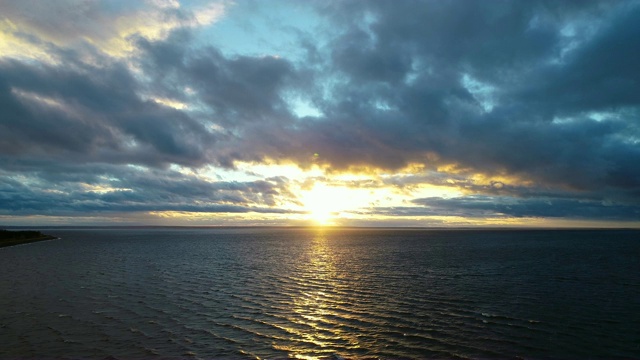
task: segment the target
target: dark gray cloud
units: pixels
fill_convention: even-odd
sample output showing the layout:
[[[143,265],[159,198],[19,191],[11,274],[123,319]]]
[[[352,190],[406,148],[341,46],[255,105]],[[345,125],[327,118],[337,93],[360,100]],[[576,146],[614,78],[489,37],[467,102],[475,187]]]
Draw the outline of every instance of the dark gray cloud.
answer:
[[[217,212],[240,213],[250,212],[267,213],[292,213],[292,211],[272,207],[280,201],[295,198],[288,188],[288,179],[277,177],[245,182],[229,181],[209,181],[194,175],[187,175],[174,171],[158,169],[146,169],[106,165],[82,166],[33,162],[29,164],[22,164],[18,167],[6,165],[7,170],[0,171],[0,214],[8,215],[33,214],[65,215],[119,212],[177,211],[192,212]]]
[[[333,165],[344,167],[358,162],[393,169],[415,162],[425,163],[425,153],[436,153],[439,163],[453,163],[483,173],[516,175],[558,188],[591,191],[611,190],[611,196],[637,204],[640,187],[639,151],[637,71],[632,68],[639,48],[635,41],[640,22],[639,2],[597,2],[574,4],[546,2],[495,2],[489,3],[431,2],[408,2],[396,3],[372,1],[354,6],[339,3],[328,11],[332,14],[343,13],[337,23],[344,24],[350,21],[360,26],[348,26],[331,49],[333,64],[349,80],[339,89],[337,98],[324,103],[327,122],[309,124],[308,132],[324,136],[318,145]],[[494,104],[487,110],[479,97],[464,82],[465,75],[491,89],[487,95]],[[609,112],[604,119],[598,118],[597,110]]]
[[[600,4],[583,4],[585,8],[542,2],[502,2],[462,4],[458,2],[404,2],[400,4],[373,1],[366,6],[347,6],[352,10],[375,18],[368,27],[368,53],[360,62],[366,70],[372,58],[396,56],[396,60],[379,61],[379,69],[367,70],[365,76],[338,61],[334,63],[350,77],[338,101],[328,103],[330,115],[343,114],[349,119],[338,119],[333,122],[350,122],[350,134],[366,134],[370,136],[353,138],[355,144],[373,139],[364,146],[377,153],[382,167],[387,162],[401,166],[404,162],[384,159],[392,154],[405,161],[419,161],[424,152],[435,151],[443,160],[472,166],[482,171],[503,170],[537,176],[543,181],[565,179],[569,185],[595,187],[613,183],[610,179],[615,169],[623,168],[627,158],[637,158],[637,111],[619,112],[622,118],[598,123],[589,116],[589,112],[604,109],[618,112],[621,105],[638,107],[637,92],[633,87],[615,86],[615,93],[606,84],[624,81],[634,83],[637,75],[629,66],[639,46],[633,44],[638,8],[637,3],[626,2],[611,10]],[[496,89],[496,103],[491,111],[484,112],[461,79],[468,74]],[[558,65],[561,50],[570,46],[561,35],[562,31],[585,17],[600,25],[591,36],[573,40],[578,43]],[[362,42],[363,29],[357,28],[345,33],[337,42]],[[554,123],[555,116],[577,118],[571,123]],[[412,57],[413,67],[389,65],[407,63],[406,56]],[[358,62],[358,55],[347,54],[344,61]],[[587,172],[593,180],[583,184],[581,172]],[[343,49],[338,45],[332,52],[341,59]],[[385,103],[390,110],[382,111],[375,102]],[[391,79],[385,74],[392,70],[400,74]],[[572,108],[572,99],[581,99],[578,108]],[[567,109],[561,113],[555,106],[556,101]],[[637,174],[630,173],[628,177],[638,182]]]
[[[562,115],[586,111],[609,110],[627,107],[636,107],[640,101],[639,88],[640,75],[635,70],[635,61],[640,55],[640,49],[635,41],[640,35],[640,26],[637,21],[640,16],[640,7],[637,2],[621,2],[618,7],[604,15],[607,21],[600,25],[595,34],[583,43],[568,51],[561,61],[538,68],[527,76],[514,93],[524,101],[530,102],[551,112]]]
[[[81,162],[98,162],[133,163],[163,166],[168,164],[201,165],[208,163],[206,145],[215,142],[216,138],[203,125],[184,113],[140,98],[136,91],[140,89],[138,82],[122,64],[117,63],[107,67],[94,67],[75,63],[66,67],[5,61],[0,63],[0,103],[3,107],[0,141],[0,152],[18,156],[33,155],[59,157],[68,157]]]
[[[414,200],[414,204],[425,205],[421,208],[404,208],[405,215],[450,215],[474,218],[485,217],[524,217],[547,218],[585,219],[618,220],[636,220],[640,215],[640,210],[637,206],[629,205],[614,204],[603,201],[563,198],[536,197],[527,199],[510,197],[467,196],[469,197],[451,198],[447,199],[437,197],[418,199]]]

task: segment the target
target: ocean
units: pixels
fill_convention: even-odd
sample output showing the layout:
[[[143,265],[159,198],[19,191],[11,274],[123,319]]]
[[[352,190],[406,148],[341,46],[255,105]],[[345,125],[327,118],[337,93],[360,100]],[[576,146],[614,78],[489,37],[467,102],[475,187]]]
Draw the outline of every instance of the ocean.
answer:
[[[153,358],[491,358],[640,358],[640,232],[631,230],[456,230],[304,228],[145,228],[59,229],[42,230],[61,239],[0,248],[0,358],[146,359]]]

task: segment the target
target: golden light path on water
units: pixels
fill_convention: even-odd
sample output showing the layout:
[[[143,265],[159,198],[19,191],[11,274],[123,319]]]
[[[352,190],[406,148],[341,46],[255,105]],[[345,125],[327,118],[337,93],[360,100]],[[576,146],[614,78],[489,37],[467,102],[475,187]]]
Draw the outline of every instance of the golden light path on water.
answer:
[[[339,352],[339,348],[353,350],[360,348],[358,338],[354,333],[341,329],[342,324],[332,323],[331,318],[339,318],[344,315],[336,313],[337,304],[346,305],[342,294],[350,292],[348,283],[339,281],[341,275],[336,266],[335,257],[325,233],[327,230],[320,227],[316,229],[316,233],[308,252],[308,261],[300,265],[301,283],[304,290],[300,291],[299,296],[293,299],[291,312],[296,315],[290,321],[297,322],[311,330],[303,331],[288,329],[305,341],[298,343],[294,342],[281,346],[275,345],[275,349],[287,351],[292,357],[302,359],[317,359],[321,357],[329,357]]]

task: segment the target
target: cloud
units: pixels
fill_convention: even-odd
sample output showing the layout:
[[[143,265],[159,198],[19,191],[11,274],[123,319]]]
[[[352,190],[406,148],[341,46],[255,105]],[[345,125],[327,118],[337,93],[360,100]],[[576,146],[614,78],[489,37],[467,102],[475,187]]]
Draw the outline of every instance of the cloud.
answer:
[[[99,67],[76,63],[77,68],[48,65],[34,65],[13,61],[0,62],[0,100],[6,112],[0,125],[3,131],[0,141],[0,153],[18,156],[31,156],[68,157],[79,162],[103,162],[146,164],[156,166],[165,166],[169,164],[201,165],[208,163],[205,145],[215,143],[216,137],[199,122],[183,112],[142,99],[137,92],[142,86],[123,64],[117,62],[109,66]]]
[[[293,196],[288,189],[288,180],[284,178],[271,178],[247,182],[225,181],[211,181],[196,175],[187,175],[174,171],[104,165],[83,166],[36,162],[29,165],[23,164],[18,167],[4,165],[5,170],[0,173],[0,213],[6,215],[62,215],[106,213],[163,211],[244,213],[251,212],[277,214],[296,213],[296,211],[277,207]]]
[[[322,33],[297,32],[298,45],[309,57],[267,55],[227,54],[204,40],[200,29],[221,19],[231,3],[218,2],[196,7],[174,1],[121,2],[67,1],[52,2],[1,2],[0,57],[0,164],[6,212],[42,213],[53,203],[68,212],[115,210],[128,211],[272,211],[297,201],[283,178],[251,182],[212,182],[173,170],[178,167],[195,173],[210,168],[234,169],[238,163],[293,163],[303,168],[318,167],[329,173],[361,169],[380,175],[362,186],[410,188],[427,184],[455,189],[462,197],[418,199],[404,209],[388,208],[388,214],[525,217],[627,219],[637,215],[640,198],[640,126],[640,80],[634,60],[639,55],[640,3],[636,1],[588,1],[561,3],[543,1],[474,3],[423,1],[314,2],[303,5],[323,19]],[[296,98],[314,110],[300,117],[296,109]],[[76,167],[83,166],[104,177],[118,179],[117,185]],[[89,190],[86,184],[111,189],[105,192]],[[403,172],[412,167],[420,169],[409,176]]]
[[[444,216],[460,216],[470,218],[499,217],[536,217],[576,219],[625,220],[629,221],[637,219],[640,214],[640,209],[636,206],[630,205],[613,204],[601,201],[565,198],[554,198],[540,197],[527,199],[511,197],[498,198],[485,196],[469,196],[456,198],[440,198],[436,197],[419,199],[412,201],[416,204],[425,206],[421,208],[408,208],[404,209],[407,215],[426,214]]]
[[[638,75],[634,68],[633,59],[639,55],[640,50],[633,40],[640,35],[640,26],[637,21],[640,14],[640,7],[637,2],[625,2],[605,15],[606,22],[600,25],[592,35],[567,52],[561,61],[541,67],[525,78],[522,86],[514,92],[524,101],[533,102],[547,111],[552,112],[560,116],[577,112],[596,111],[637,106],[640,99],[638,92]]]
[[[32,50],[36,47],[44,45],[71,48],[94,47],[111,55],[122,56],[134,50],[130,40],[134,37],[142,37],[153,40],[164,39],[173,29],[197,27],[207,25],[219,19],[224,14],[225,2],[213,2],[195,9],[184,10],[177,1],[121,1],[65,0],[46,2],[34,0],[27,0],[17,2],[7,1],[0,4],[1,13],[0,20],[0,48],[11,49],[17,47],[18,51],[5,52],[3,56],[20,57],[34,57],[42,60],[44,53]],[[32,49],[28,54],[21,53],[22,48]]]
[[[322,105],[327,121],[302,124],[303,133],[319,136],[318,141],[309,140],[331,165],[346,168],[353,163],[395,170],[411,163],[450,164],[488,174],[510,174],[555,187],[589,191],[616,189],[637,203],[640,175],[632,162],[638,162],[638,128],[634,120],[638,115],[638,100],[631,60],[639,47],[631,43],[638,28],[638,3],[584,3],[579,6],[538,2],[497,2],[490,4],[467,4],[463,7],[454,2],[408,2],[401,4],[371,1],[364,6],[334,4],[330,12],[345,30],[330,49],[332,64],[346,79]],[[483,91],[493,98],[492,108],[488,111],[481,100]],[[465,78],[477,80],[481,91],[465,83]],[[591,21],[598,26],[582,32],[582,24]],[[611,115],[603,118],[595,112],[607,110]],[[574,32],[571,36],[564,34],[572,27]]]

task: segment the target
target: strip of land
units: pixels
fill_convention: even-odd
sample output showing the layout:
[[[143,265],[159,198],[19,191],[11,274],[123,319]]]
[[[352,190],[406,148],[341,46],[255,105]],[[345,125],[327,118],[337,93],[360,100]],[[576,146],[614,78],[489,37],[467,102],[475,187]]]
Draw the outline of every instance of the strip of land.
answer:
[[[28,243],[47,240],[56,239],[56,237],[49,235],[44,234],[38,231],[18,231],[0,230],[0,247],[4,247]]]

